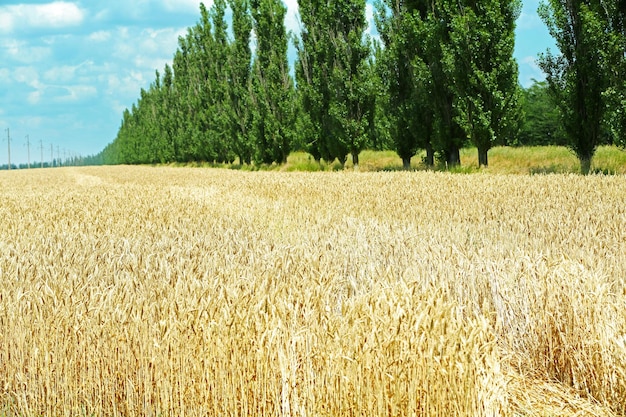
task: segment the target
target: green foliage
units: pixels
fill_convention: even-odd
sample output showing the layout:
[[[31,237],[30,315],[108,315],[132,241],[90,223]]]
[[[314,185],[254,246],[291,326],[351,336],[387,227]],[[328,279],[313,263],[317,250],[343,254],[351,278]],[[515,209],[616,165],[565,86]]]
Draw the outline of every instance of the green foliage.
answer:
[[[331,30],[333,34],[334,59],[332,63],[332,96],[329,111],[334,123],[334,140],[338,143],[340,148],[345,148],[352,156],[353,165],[358,166],[360,152],[368,145],[372,129],[375,106],[375,75],[373,63],[369,58],[371,54],[370,39],[364,36],[367,23],[365,19],[365,0],[341,0],[333,3],[335,20]]]
[[[531,87],[522,90],[522,100],[521,100],[524,118],[521,128],[516,141],[512,142],[513,145],[524,146],[557,145],[564,146],[568,143],[561,123],[559,109],[555,104],[549,94],[547,82],[543,81],[535,81]]]
[[[425,15],[426,2],[396,2],[392,0],[387,0],[383,3],[379,3],[376,23],[385,47],[377,52],[377,68],[387,90],[387,105],[395,148],[402,159],[405,169],[410,168],[410,161],[419,149],[427,149],[428,154],[427,161],[429,165],[433,164],[432,140],[435,109],[434,103],[430,98],[434,90],[432,80],[431,68],[426,64],[428,52],[432,52],[433,33],[426,29]]]
[[[517,64],[513,57],[515,34],[515,23],[521,11],[521,1],[484,0],[479,2],[467,0],[448,4],[448,12],[451,17],[450,32],[450,42],[444,45],[444,69],[451,81],[450,85],[455,97],[454,105],[456,121],[479,151],[479,165],[488,165],[487,152],[494,144],[504,144],[517,133],[521,116],[519,104],[520,89],[518,83],[518,71]]]
[[[237,157],[250,164],[252,152],[247,134],[250,129],[249,101],[250,47],[251,20],[246,0],[231,0],[230,5],[233,11],[233,31],[236,39],[232,42],[228,36],[228,26],[225,19],[227,7],[226,0],[215,0],[210,11],[201,3],[199,23],[188,29],[186,36],[179,38],[179,47],[174,56],[172,67],[166,65],[162,77],[157,71],[155,80],[148,90],[142,90],[138,102],[129,110],[125,110],[117,139],[102,152],[103,163],[158,163],[204,161],[218,163],[232,162]]]
[[[616,11],[623,9],[616,0],[609,1],[591,0],[550,0],[541,4],[539,13],[555,39],[561,55],[554,55],[549,51],[542,55],[539,61],[540,66],[546,74],[550,92],[562,115],[562,121],[568,140],[568,144],[578,157],[583,174],[589,172],[593,155],[602,141],[603,132],[606,128],[604,124],[611,112],[607,112],[607,92],[615,104],[621,101],[619,92],[622,88],[623,78],[612,69],[619,68],[623,60],[623,49],[615,50],[624,44],[615,40],[620,38],[616,32],[623,31],[615,21]],[[613,111],[613,128],[617,131],[621,130],[621,116]]]
[[[298,57],[296,69],[300,100],[309,120],[307,124],[308,132],[312,137],[308,141],[307,147],[317,160],[322,158],[330,162],[337,158],[343,166],[348,153],[352,155],[353,164],[357,167],[359,154],[370,143],[375,131],[374,127],[377,83],[373,63],[370,59],[371,53],[370,40],[364,35],[367,24],[365,17],[365,0],[342,0],[329,3],[318,0],[299,0],[299,5],[303,24],[302,41],[297,43]]]
[[[231,53],[228,58],[230,77],[229,91],[231,104],[230,111],[230,131],[233,150],[238,157],[241,163],[251,164],[254,148],[249,136],[252,122],[250,88],[251,65],[252,55],[250,45],[252,26],[252,21],[247,0],[229,0],[229,4],[233,14],[232,19],[233,23],[234,41],[231,47]]]
[[[284,24],[286,9],[281,0],[251,0],[251,6],[257,43],[256,55],[253,67],[252,84],[253,133],[256,143],[256,161],[268,164],[285,162],[290,152],[294,134],[295,111],[293,105],[295,97],[294,85],[289,72],[287,56],[288,39]]]
[[[370,116],[373,126],[370,131],[370,142],[368,146],[371,150],[384,151],[397,149],[394,140],[395,136],[392,132],[392,123],[394,119],[394,115],[391,110],[390,101],[390,92],[388,88],[385,76],[384,65],[385,50],[377,40],[373,40],[373,62],[370,61],[371,68],[374,73],[372,78],[374,94],[374,109]]]
[[[294,149],[308,152],[319,167],[330,166],[345,167],[349,154],[355,167],[366,149],[395,150],[409,169],[416,154],[430,168],[437,162],[449,170],[461,163],[461,149],[470,143],[478,149],[478,165],[487,165],[487,151],[496,145],[566,144],[580,157],[583,173],[589,170],[595,149],[602,143],[626,144],[626,63],[625,8],[616,0],[547,0],[540,10],[562,54],[545,53],[540,62],[548,80],[523,91],[517,84],[517,65],[512,58],[515,22],[520,12],[520,1],[488,0],[378,0],[375,20],[382,42],[372,42],[366,34],[365,0],[299,0],[302,34],[294,41],[297,52],[295,83],[290,74],[287,50],[289,38],[284,25],[286,8],[281,0],[215,0],[209,10],[201,4],[199,21],[181,37],[171,65],[166,65],[147,89],[141,89],[137,102],[124,112],[116,139],[93,159],[108,164],[198,163],[220,166],[237,164],[239,168],[256,169],[284,163]],[[516,134],[522,123],[520,104],[525,116],[520,134]],[[226,22],[232,11],[231,30]]]
[[[332,137],[331,119],[328,110],[330,106],[331,96],[330,64],[331,58],[331,32],[325,29],[326,22],[330,19],[330,9],[325,2],[318,0],[299,0],[298,2],[302,24],[301,39],[295,42],[298,53],[295,71],[298,88],[298,96],[303,112],[303,123],[304,147],[319,162],[322,158],[329,161],[335,158],[327,147],[326,139]]]
[[[445,62],[445,53],[451,42],[451,33],[453,14],[451,14],[452,6],[456,3],[452,0],[438,0],[431,2],[418,2],[419,18],[415,20],[416,29],[424,43],[424,49],[417,63],[421,69],[422,74],[421,78],[432,87],[427,93],[433,102],[433,131],[432,146],[437,153],[439,161],[450,167],[461,164],[460,149],[466,145],[467,139],[466,135],[456,116],[455,101],[457,97],[452,87],[454,81],[449,70],[451,66]]]
[[[426,161],[430,165],[434,164],[433,151],[438,150],[442,162],[449,166],[457,165],[460,161],[459,150],[469,138],[479,148],[481,164],[487,165],[487,150],[497,143],[504,143],[515,134],[520,122],[518,74],[517,65],[513,58],[515,20],[520,15],[521,1],[492,0],[484,2],[443,0],[431,1],[402,1],[386,0],[378,4],[377,26],[385,46],[379,61],[379,70],[389,92],[389,111],[393,114],[392,129],[397,151],[408,168],[412,156],[421,148],[427,151]]]
[[[605,91],[603,96],[607,104],[607,112],[605,120],[606,126],[612,142],[622,147],[626,147],[626,60],[624,54],[626,47],[626,3],[618,1],[612,1],[605,5],[610,20],[609,24],[611,31],[607,34],[608,42],[605,50],[609,51],[609,65],[611,81],[611,86]]]

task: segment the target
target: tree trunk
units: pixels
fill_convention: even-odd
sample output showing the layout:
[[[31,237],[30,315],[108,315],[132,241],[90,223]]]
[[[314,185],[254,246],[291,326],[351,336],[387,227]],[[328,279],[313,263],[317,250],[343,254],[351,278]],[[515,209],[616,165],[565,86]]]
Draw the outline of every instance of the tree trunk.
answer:
[[[355,151],[356,152],[352,152],[352,158],[353,166],[354,170],[358,170],[359,164],[359,153]]]
[[[451,145],[449,148],[444,151],[444,153],[448,167],[449,168],[455,167],[460,165],[460,149],[455,145]]]
[[[407,156],[403,157],[402,156],[403,165],[403,169],[406,170],[410,170],[411,168],[411,157],[405,157]]]
[[[483,167],[481,166],[487,167],[488,165],[488,148],[478,148],[478,157],[479,167]]]
[[[345,169],[345,165],[347,158],[347,157],[345,154],[344,156],[338,157],[337,158],[341,165],[342,169]]]
[[[434,166],[434,150],[432,144],[428,143],[426,147],[426,164],[429,168]]]
[[[591,162],[591,157],[579,157],[581,169],[581,174],[586,175],[590,174]]]

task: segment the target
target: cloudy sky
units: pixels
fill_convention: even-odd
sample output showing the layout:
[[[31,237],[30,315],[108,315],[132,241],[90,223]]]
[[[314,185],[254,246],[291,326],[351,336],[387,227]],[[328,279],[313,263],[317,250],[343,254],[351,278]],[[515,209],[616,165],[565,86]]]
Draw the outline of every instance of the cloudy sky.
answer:
[[[154,79],[154,72],[170,62],[177,47],[177,38],[198,21],[200,0],[81,0],[37,1],[2,0],[0,4],[0,129],[0,166],[8,160],[7,127],[11,138],[11,163],[27,163],[30,148],[30,161],[40,161],[43,147],[43,160],[51,160],[51,147],[55,157],[96,154],[115,138],[124,109],[131,106],[137,99],[141,88],[147,88]],[[518,24],[516,54],[520,67],[520,82],[527,87],[533,78],[544,78],[534,62],[537,54],[554,45],[536,12],[540,0],[524,0],[524,8]],[[286,24],[290,30],[298,30],[297,0],[286,0],[289,11]],[[373,8],[368,4],[368,17],[372,16]],[[211,0],[204,3],[210,7]]]

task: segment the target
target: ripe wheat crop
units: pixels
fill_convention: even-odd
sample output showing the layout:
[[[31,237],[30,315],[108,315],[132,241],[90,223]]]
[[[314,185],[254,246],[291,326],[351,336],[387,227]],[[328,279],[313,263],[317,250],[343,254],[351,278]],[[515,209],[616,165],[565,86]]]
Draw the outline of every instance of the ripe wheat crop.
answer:
[[[154,416],[472,416],[626,415],[626,177],[463,175],[440,173],[289,173],[141,167],[96,167],[0,172],[0,416],[63,416],[86,415]]]

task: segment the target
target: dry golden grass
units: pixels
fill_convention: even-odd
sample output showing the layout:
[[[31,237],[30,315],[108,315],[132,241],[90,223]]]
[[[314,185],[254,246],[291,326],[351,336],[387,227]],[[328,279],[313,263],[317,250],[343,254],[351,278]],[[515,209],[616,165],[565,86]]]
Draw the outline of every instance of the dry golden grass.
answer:
[[[116,415],[121,416],[596,416],[626,415],[626,179],[622,176],[553,176],[457,175],[430,172],[356,173],[245,172],[184,168],[98,167],[87,168],[1,172],[0,183],[0,416]]]
[[[482,172],[493,174],[546,174],[555,173],[564,174],[580,172],[580,164],[572,151],[565,147],[551,146],[537,146],[535,147],[494,147],[489,152],[489,167],[479,168],[477,150],[473,148],[465,148],[461,150],[461,166],[451,169],[455,172],[469,173]],[[597,151],[592,161],[592,173],[626,174],[626,150],[613,146],[600,146]],[[398,171],[402,169],[402,161],[395,151],[363,151],[360,155],[360,163],[359,170],[372,172],[381,171]],[[336,161],[330,165],[323,163],[321,166],[314,161],[312,156],[303,152],[295,152],[290,155],[286,164],[280,166],[264,167],[262,169],[293,171],[341,170],[341,165]],[[426,152],[422,151],[412,158],[412,168],[418,170],[429,170],[422,162]],[[437,163],[435,170],[446,171],[446,167]],[[345,168],[350,169],[354,168],[349,157]],[[244,165],[243,169],[251,169]]]

